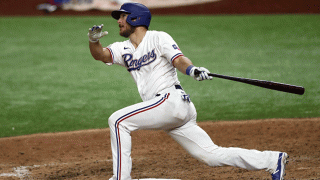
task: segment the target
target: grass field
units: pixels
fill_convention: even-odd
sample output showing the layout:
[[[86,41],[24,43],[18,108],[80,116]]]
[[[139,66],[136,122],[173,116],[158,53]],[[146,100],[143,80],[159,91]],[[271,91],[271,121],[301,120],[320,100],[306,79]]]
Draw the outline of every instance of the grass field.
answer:
[[[212,120],[232,120],[278,118],[289,118],[320,117],[320,32],[319,15],[262,15],[250,16],[154,16],[149,29],[166,31],[175,39],[183,53],[192,60],[195,65],[207,67],[211,72],[228,75],[273,81],[303,86],[307,89],[303,96],[269,90],[240,83],[215,78],[211,81],[203,82],[196,82],[192,78],[179,73],[179,78],[183,87],[190,95],[197,109],[199,121]],[[103,23],[109,34],[100,41],[106,46],[116,41],[126,40],[118,35],[118,27],[116,21],[107,17],[0,17],[0,31],[1,35],[0,54],[0,137],[13,136],[45,132],[51,132],[108,127],[107,122],[108,117],[116,110],[141,101],[135,85],[129,73],[123,68],[115,65],[110,67],[96,61],[91,57],[88,47],[87,30],[93,25]]]

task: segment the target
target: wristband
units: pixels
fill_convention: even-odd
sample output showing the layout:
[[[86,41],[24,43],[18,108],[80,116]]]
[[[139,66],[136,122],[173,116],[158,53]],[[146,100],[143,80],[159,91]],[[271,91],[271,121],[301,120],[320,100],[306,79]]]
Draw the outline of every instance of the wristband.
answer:
[[[187,75],[191,75],[190,74],[191,69],[195,66],[191,65],[187,67],[186,72]]]
[[[99,41],[99,39],[93,40],[92,41],[89,37],[89,41],[93,43],[95,43]]]

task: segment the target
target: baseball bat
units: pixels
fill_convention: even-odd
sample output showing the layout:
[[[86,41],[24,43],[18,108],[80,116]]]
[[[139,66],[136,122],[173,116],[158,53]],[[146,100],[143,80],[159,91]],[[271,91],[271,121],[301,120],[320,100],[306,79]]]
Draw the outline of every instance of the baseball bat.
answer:
[[[301,86],[292,85],[288,84],[284,84],[282,83],[269,81],[253,79],[244,78],[240,77],[236,77],[218,74],[212,73],[208,73],[209,76],[226,79],[230,80],[244,83],[248,84],[265,88],[273,90],[275,90],[290,93],[301,95],[303,95],[305,91],[305,88]],[[196,70],[195,69],[195,74],[200,74],[200,71]]]

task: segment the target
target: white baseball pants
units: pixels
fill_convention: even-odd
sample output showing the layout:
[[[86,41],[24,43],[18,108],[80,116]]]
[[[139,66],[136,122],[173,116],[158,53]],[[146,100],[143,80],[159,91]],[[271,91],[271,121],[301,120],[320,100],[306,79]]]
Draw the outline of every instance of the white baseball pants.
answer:
[[[276,168],[279,152],[273,151],[266,151],[250,150],[239,148],[226,148],[215,145],[207,133],[196,124],[196,111],[192,102],[182,100],[181,95],[183,91],[173,86],[161,92],[159,96],[153,99],[126,107],[117,111],[111,115],[108,122],[110,129],[111,144],[113,161],[113,177],[109,180],[131,180],[131,170],[132,166],[131,153],[131,139],[130,132],[141,129],[152,129],[163,130],[166,132],[195,158],[204,163],[210,166],[231,166],[238,167],[250,170],[263,170],[271,171]]]

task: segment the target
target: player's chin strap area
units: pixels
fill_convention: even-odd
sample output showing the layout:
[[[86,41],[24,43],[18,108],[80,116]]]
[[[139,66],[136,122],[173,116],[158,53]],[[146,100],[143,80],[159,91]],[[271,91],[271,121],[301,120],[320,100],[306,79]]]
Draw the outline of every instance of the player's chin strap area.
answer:
[[[181,93],[181,98],[185,101],[191,102],[190,95],[185,93],[182,87],[180,86],[182,85],[175,85],[175,89],[179,89],[183,91],[181,91],[182,95]],[[160,96],[162,94],[156,94],[156,96]]]

